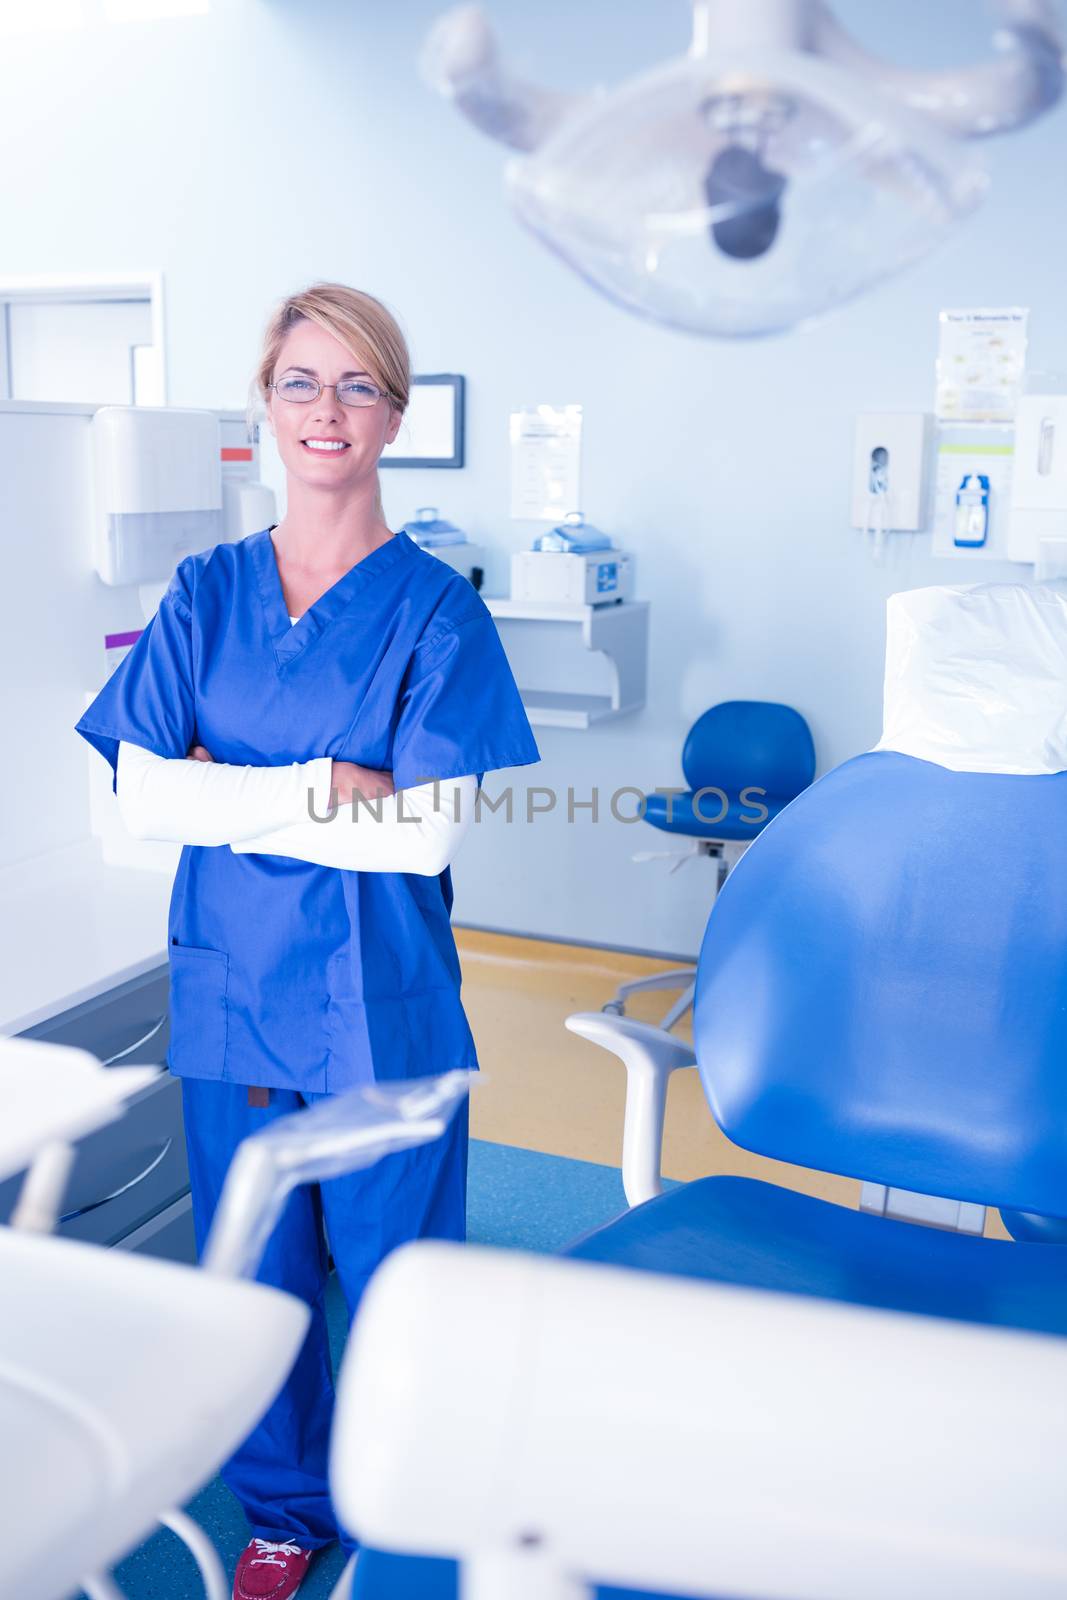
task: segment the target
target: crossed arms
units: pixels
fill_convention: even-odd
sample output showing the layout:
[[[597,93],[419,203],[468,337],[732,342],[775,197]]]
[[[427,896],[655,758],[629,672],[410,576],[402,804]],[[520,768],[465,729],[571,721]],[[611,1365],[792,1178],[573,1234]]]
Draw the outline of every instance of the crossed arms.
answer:
[[[342,869],[436,875],[452,862],[473,816],[477,779],[472,775],[408,787],[394,795],[390,776],[323,757],[282,766],[242,766],[215,762],[206,750],[180,758],[164,758],[135,744],[119,742],[116,795],[124,824],[133,837],[195,845],[228,846],[235,852],[281,855]],[[340,797],[336,813],[328,823],[311,819],[329,817],[331,788]],[[369,802],[349,805],[348,798],[356,790]]]

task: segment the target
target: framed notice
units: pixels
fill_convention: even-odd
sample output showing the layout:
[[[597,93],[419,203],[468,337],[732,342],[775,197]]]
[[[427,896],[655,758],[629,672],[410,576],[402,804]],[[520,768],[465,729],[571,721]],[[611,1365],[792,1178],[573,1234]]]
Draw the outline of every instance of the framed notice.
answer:
[[[521,520],[553,520],[580,509],[580,453],[583,407],[579,404],[556,405],[545,403],[510,413],[509,425],[511,452],[511,518]]]
[[[464,431],[465,381],[463,375],[451,374],[413,376],[408,407],[395,440],[383,450],[379,463],[381,467],[423,468],[427,467],[460,468],[464,466]]]

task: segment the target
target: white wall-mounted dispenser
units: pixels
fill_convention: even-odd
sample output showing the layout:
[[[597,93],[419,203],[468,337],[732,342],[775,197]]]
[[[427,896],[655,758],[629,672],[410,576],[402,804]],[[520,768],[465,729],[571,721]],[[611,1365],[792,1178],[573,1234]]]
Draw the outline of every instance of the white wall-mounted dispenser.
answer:
[[[1007,555],[1010,560],[1045,565],[1045,543],[1061,544],[1067,537],[1067,394],[1029,394],[1021,396],[1017,407],[1011,506]]]
[[[930,420],[928,413],[863,413],[858,416],[854,436],[851,502],[851,525],[866,530],[873,527],[883,532],[922,530],[927,524],[927,463]]]
[[[225,538],[224,527],[219,417],[216,412],[195,408],[103,406],[95,412],[91,424],[94,492],[94,564],[103,582],[114,585],[168,580],[180,560]]]

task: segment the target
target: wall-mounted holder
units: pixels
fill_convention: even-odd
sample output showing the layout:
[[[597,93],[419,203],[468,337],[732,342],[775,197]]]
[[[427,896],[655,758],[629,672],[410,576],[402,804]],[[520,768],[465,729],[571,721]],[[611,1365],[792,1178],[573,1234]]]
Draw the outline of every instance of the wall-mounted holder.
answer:
[[[934,452],[935,466],[935,492],[930,555],[940,559],[1001,562],[1008,559],[1007,536],[1014,456],[1014,430],[1012,425],[946,421],[939,424]],[[968,509],[968,499],[974,500],[976,489],[982,505]]]
[[[94,412],[90,432],[93,467],[93,562],[102,581],[113,586],[168,580],[181,558],[221,541],[226,536],[221,461],[221,425],[218,413],[204,409],[105,405]]]
[[[851,507],[852,526],[875,534],[877,556],[888,533],[895,531],[918,531],[926,526],[927,459],[930,421],[928,413],[862,413],[857,419],[854,442]]]

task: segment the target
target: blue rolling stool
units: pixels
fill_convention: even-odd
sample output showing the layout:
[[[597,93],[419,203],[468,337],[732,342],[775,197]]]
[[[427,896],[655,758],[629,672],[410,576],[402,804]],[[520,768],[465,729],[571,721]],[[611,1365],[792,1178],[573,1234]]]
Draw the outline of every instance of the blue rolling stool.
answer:
[[[684,794],[655,792],[645,797],[644,820],[662,831],[697,841],[696,853],[712,857],[717,863],[717,895],[730,869],[751,842],[783,808],[812,783],[815,772],[815,753],[811,732],[802,714],[784,704],[760,701],[727,701],[707,709],[690,728],[682,750],[682,767],[688,789]],[[623,1016],[627,998],[636,992],[663,989],[684,990],[658,1026],[670,1030],[694,1002],[696,966],[688,965],[622,984],[602,1011]]]

